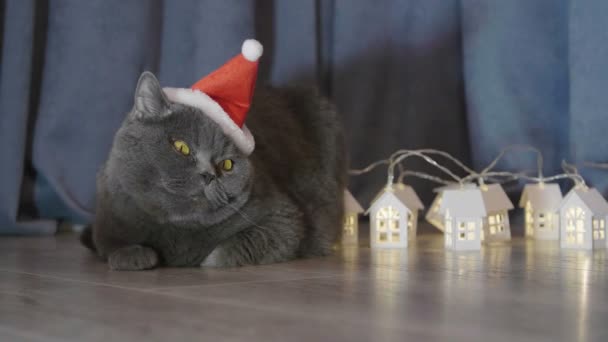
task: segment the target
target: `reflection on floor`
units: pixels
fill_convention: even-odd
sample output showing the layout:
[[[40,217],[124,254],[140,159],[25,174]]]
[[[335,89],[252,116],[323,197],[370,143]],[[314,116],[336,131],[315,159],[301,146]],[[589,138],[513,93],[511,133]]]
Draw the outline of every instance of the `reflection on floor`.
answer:
[[[345,248],[332,257],[294,261],[276,265],[230,269],[160,269],[144,272],[112,272],[77,243],[75,236],[66,234],[57,237],[37,238],[0,238],[0,341],[137,341],[236,340],[323,341],[561,341],[608,340],[608,273],[605,251],[584,252],[560,250],[556,242],[542,243],[515,239],[513,243],[483,247],[481,252],[445,252],[440,235],[422,235],[405,250],[371,250],[367,248]]]

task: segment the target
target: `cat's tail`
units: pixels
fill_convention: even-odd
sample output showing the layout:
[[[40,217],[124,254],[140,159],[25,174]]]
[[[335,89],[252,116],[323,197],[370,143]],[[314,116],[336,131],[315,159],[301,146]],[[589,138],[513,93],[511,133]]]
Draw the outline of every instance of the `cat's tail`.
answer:
[[[93,226],[89,225],[85,227],[81,233],[80,238],[81,243],[86,247],[95,252],[97,251],[96,247],[93,240],[92,227]]]

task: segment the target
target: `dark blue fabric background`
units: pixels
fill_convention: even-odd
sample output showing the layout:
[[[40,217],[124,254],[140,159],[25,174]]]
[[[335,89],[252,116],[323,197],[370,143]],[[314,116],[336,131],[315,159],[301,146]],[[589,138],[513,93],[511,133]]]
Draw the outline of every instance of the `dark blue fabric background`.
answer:
[[[132,92],[139,74],[146,69],[155,72],[165,86],[188,86],[238,52],[243,39],[256,36],[266,46],[258,80],[277,85],[298,83],[316,85],[336,102],[346,124],[353,168],[384,157],[399,148],[436,148],[448,151],[481,169],[505,146],[519,142],[540,147],[546,159],[545,174],[557,174],[562,158],[575,163],[607,160],[607,147],[608,68],[607,1],[525,0],[380,0],[275,1],[127,0],[0,0],[0,234],[47,234],[55,231],[58,219],[86,223],[93,213],[95,172],[106,157],[113,134],[132,105]],[[351,190],[365,204],[385,181],[383,169],[351,180]],[[503,169],[533,169],[532,157],[516,154],[499,165]],[[608,172],[581,169],[589,182],[606,194]],[[409,180],[428,204],[433,185],[419,180]],[[412,162],[411,167],[419,170],[423,164]]]

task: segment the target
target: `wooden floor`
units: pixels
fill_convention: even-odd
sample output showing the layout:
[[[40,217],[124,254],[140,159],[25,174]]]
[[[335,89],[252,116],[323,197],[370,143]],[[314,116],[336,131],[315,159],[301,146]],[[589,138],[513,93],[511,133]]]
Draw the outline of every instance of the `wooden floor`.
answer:
[[[367,248],[347,248],[332,257],[297,261],[276,265],[223,270],[207,269],[161,269],[144,272],[112,272],[79,245],[74,235],[65,234],[56,237],[38,238],[0,238],[0,341],[185,341],[194,340],[227,341],[562,341],[608,341],[608,274],[605,251],[592,252],[561,251],[555,243],[536,243],[517,239],[511,244],[486,247],[480,252],[454,253],[444,251],[440,235],[423,235],[407,250],[371,250]]]

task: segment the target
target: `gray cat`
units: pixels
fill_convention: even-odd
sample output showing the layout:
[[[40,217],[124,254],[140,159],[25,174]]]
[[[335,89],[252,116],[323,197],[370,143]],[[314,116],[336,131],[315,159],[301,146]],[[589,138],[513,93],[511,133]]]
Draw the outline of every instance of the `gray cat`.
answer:
[[[222,267],[280,262],[298,257],[327,255],[340,234],[343,210],[342,197],[346,176],[346,156],[341,125],[333,108],[314,91],[295,88],[257,90],[248,116],[247,125],[255,135],[256,149],[250,156],[243,155],[217,125],[198,109],[169,101],[153,74],[145,71],[139,79],[135,95],[135,105],[116,134],[109,157],[97,176],[97,199],[95,221],[81,236],[83,243],[94,250],[116,270],[144,270],[160,265],[175,266],[202,266]],[[186,156],[175,145],[176,138],[186,146],[190,153]]]

